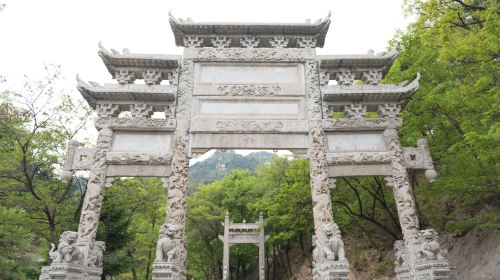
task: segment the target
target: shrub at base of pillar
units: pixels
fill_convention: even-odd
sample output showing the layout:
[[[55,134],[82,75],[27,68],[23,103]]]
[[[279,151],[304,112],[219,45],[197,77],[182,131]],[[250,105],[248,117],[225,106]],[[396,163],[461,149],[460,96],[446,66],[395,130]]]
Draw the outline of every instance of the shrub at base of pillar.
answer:
[[[156,258],[153,265],[153,280],[172,280],[185,279],[186,272],[182,270],[185,260],[181,258],[183,256],[182,252],[183,248],[181,240],[179,236],[181,229],[180,227],[173,224],[168,223],[163,225],[160,230],[160,237],[157,244]]]
[[[313,235],[313,242],[314,246],[313,255],[314,261],[313,266],[313,280],[349,280],[349,264],[345,257],[344,246],[338,226],[334,223],[328,223],[323,226],[323,231],[326,237],[324,245]]]
[[[433,229],[429,229],[425,230],[422,230],[417,233],[414,245],[414,250],[416,257],[415,273],[417,279],[427,279],[432,280],[437,279],[441,280],[448,279],[453,279],[453,274],[450,268],[450,266],[446,258],[447,251],[441,248],[437,232]]]

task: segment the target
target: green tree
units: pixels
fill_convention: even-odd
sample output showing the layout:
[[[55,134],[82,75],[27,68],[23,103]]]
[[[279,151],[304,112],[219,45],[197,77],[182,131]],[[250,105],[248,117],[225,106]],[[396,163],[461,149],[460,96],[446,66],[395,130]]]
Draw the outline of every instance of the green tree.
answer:
[[[83,180],[75,180],[67,184],[60,183],[59,174],[62,165],[66,142],[83,129],[90,114],[90,109],[81,102],[74,99],[68,94],[59,89],[60,69],[56,66],[46,66],[47,76],[41,80],[35,81],[27,78],[23,85],[19,87],[12,87],[0,94],[0,204],[6,207],[16,209],[20,207],[32,222],[26,224],[26,229],[33,233],[35,242],[29,251],[47,256],[49,243],[57,243],[59,233],[63,230],[76,229],[79,202],[83,197],[85,189]],[[30,256],[36,260],[35,255]]]
[[[421,210],[424,224],[429,223],[441,229],[467,229],[478,225],[498,228],[500,224],[499,212],[500,190],[499,186],[500,140],[500,89],[498,83],[500,76],[500,66],[498,62],[500,46],[500,3],[494,0],[460,0],[444,1],[438,0],[420,1],[407,1],[408,10],[418,16],[416,23],[411,25],[406,33],[399,34],[391,43],[399,50],[399,56],[388,75],[387,81],[398,81],[411,78],[419,71],[422,75],[420,88],[407,106],[403,115],[405,124],[401,131],[403,143],[413,145],[416,139],[423,137],[428,139],[440,178],[434,184],[424,184],[416,190],[416,196]],[[420,184],[420,180],[416,180],[416,185]]]
[[[128,277],[135,280],[140,279],[151,279],[152,265],[155,257],[156,247],[156,242],[158,238],[159,228],[165,219],[166,196],[162,180],[156,178],[132,178],[116,180],[106,192],[97,238],[106,242],[106,250],[104,258],[104,270],[103,274],[106,278],[121,277]]]
[[[31,259],[26,256],[26,252],[28,252],[31,246],[31,243],[34,238],[34,234],[30,232],[29,227],[30,219],[25,211],[16,207],[9,208],[0,205],[0,274],[2,279],[28,279],[27,277],[30,273],[34,275],[34,265]]]

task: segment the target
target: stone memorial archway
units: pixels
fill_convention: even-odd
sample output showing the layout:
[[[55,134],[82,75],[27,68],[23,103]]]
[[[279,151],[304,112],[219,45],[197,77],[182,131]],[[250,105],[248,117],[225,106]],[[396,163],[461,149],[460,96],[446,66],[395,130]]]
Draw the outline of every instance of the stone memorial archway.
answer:
[[[118,176],[151,176],[164,178],[168,191],[167,220],[161,229],[152,279],[186,279],[186,257],[185,216],[187,175],[191,153],[201,153],[214,148],[233,149],[286,149],[309,156],[314,226],[314,279],[348,279],[349,266],[345,256],[340,232],[333,219],[329,192],[337,177],[382,175],[393,188],[404,239],[395,243],[397,279],[449,279],[449,266],[440,249],[435,230],[420,230],[407,170],[423,170],[431,181],[436,177],[426,140],[419,140],[416,148],[401,148],[397,130],[403,124],[398,113],[417,89],[419,76],[414,81],[397,84],[379,84],[396,57],[396,52],[356,55],[316,55],[315,48],[322,47],[330,24],[329,16],[318,21],[294,24],[200,23],[171,17],[170,22],[177,46],[185,47],[183,56],[142,54],[109,50],[100,45],[99,54],[108,70],[118,84],[99,84],[78,79],[78,90],[99,115],[94,125],[99,132],[95,149],[79,148],[75,141],[69,145],[63,180],[70,180],[73,170],[89,170],[90,174],[78,231],[63,234],[59,245],[72,250],[54,251],[53,263],[44,269],[41,279],[99,279],[102,269],[98,260],[103,248],[95,239],[105,188]],[[163,119],[150,118],[156,112],[166,115]],[[124,111],[130,112],[131,118],[118,117]],[[367,112],[377,113],[377,117],[366,118]],[[329,80],[335,80],[337,85],[330,85]],[[332,118],[339,113],[344,115],[340,118]],[[142,79],[143,84],[133,82]]]

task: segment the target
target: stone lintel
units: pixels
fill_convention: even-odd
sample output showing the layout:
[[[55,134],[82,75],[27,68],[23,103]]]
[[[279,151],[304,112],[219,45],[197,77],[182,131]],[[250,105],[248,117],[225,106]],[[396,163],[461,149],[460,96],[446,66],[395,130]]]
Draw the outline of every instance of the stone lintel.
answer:
[[[328,131],[369,131],[376,130],[380,131],[384,130],[388,128],[392,128],[399,129],[402,125],[402,118],[341,118],[339,119],[323,119],[322,124],[323,130]]]
[[[308,126],[307,121],[303,120],[255,120],[235,119],[213,118],[201,117],[199,118],[194,118],[191,123],[191,132],[194,133],[269,133],[291,133],[308,134]]]
[[[328,167],[328,176],[332,178],[333,177],[343,177],[364,176],[392,176],[391,164],[384,164],[362,165],[355,165],[337,165]]]
[[[302,151],[305,153],[308,148],[308,135],[295,133],[294,134],[286,133],[281,134],[273,133],[260,134],[246,133],[233,133],[229,134],[215,133],[191,133],[191,148],[193,153],[202,152],[211,149],[268,149],[293,150],[298,152]]]
[[[196,62],[244,62],[248,63],[248,61],[257,62],[304,62],[307,60],[316,60],[315,49],[289,49],[267,48],[259,48],[255,49],[239,48],[185,48],[184,51],[183,59],[188,60],[192,60]]]
[[[107,165],[106,176],[109,177],[167,177],[170,175],[171,171],[170,165],[149,165],[140,164],[136,165]]]
[[[97,129],[108,127],[114,130],[125,131],[174,131],[176,127],[176,119],[162,119],[140,118],[128,118],[106,117],[96,118],[95,125]]]

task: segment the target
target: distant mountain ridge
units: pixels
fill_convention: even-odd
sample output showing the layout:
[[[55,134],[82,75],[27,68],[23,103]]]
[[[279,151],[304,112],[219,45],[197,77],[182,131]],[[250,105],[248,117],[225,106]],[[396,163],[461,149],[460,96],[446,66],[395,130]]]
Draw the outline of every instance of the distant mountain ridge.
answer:
[[[234,152],[235,151],[228,151],[224,152],[217,150],[213,155],[205,160],[201,161],[190,166],[188,177],[188,193],[193,193],[199,185],[207,184],[219,179],[231,173],[235,169],[244,169],[254,171],[258,165],[268,162],[272,159],[273,154],[265,151],[251,153],[245,156]]]

